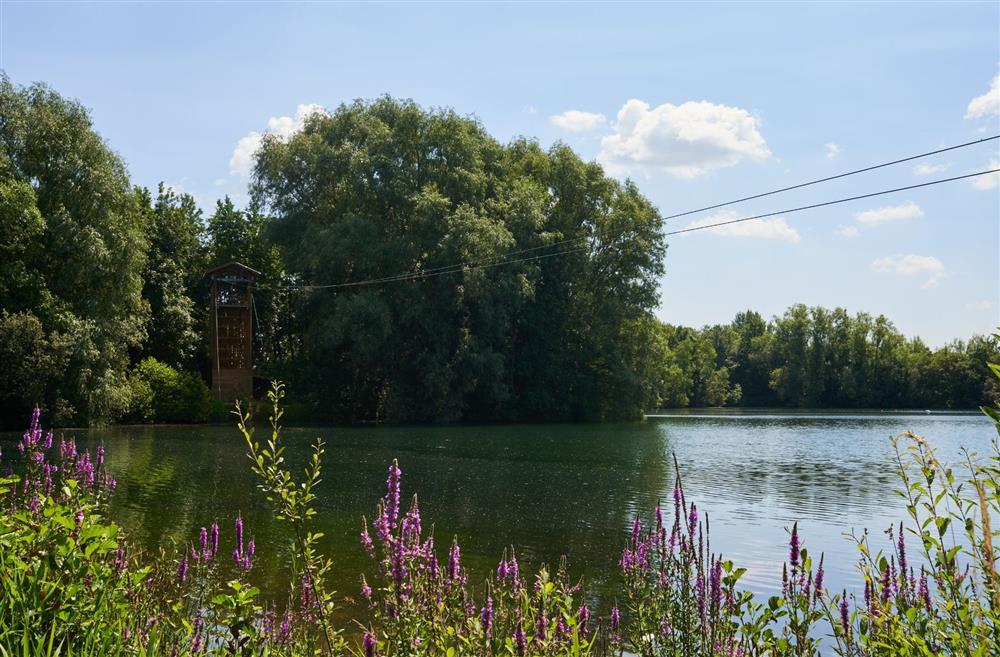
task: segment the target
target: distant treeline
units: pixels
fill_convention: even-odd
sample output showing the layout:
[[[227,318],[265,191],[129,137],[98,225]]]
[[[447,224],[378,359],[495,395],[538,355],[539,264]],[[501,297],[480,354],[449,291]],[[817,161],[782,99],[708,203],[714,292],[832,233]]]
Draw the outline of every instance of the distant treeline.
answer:
[[[774,406],[820,408],[866,408],[971,409],[1000,400],[1000,387],[990,374],[986,363],[1000,360],[998,341],[994,336],[974,336],[966,342],[956,341],[932,351],[919,338],[907,339],[883,316],[873,317],[863,312],[853,316],[843,309],[808,308],[800,303],[768,321],[753,311],[739,312],[731,323],[696,329],[660,324],[657,352],[663,367],[659,374],[660,403],[665,407],[746,406]]]
[[[132,421],[199,421],[216,414],[204,384],[209,372],[206,270],[235,260],[262,272],[253,303],[255,373],[262,379],[281,378],[312,419],[339,422],[565,421],[634,418],[655,407],[729,404],[874,407],[973,407],[986,397],[984,363],[996,345],[982,338],[934,352],[899,335],[887,320],[796,307],[769,323],[750,312],[728,325],[697,330],[665,326],[654,318],[666,250],[661,216],[632,183],[616,181],[560,143],[546,150],[527,138],[499,144],[473,119],[388,98],[352,103],[308,118],[303,129],[285,140],[269,134],[258,151],[246,209],[225,198],[205,217],[193,197],[161,185],[157,193],[133,186],[124,163],[94,131],[87,110],[43,85],[19,87],[0,75],[0,424],[21,426],[37,401],[54,424]],[[357,283],[401,274],[427,275],[371,285],[313,289],[308,284]]]

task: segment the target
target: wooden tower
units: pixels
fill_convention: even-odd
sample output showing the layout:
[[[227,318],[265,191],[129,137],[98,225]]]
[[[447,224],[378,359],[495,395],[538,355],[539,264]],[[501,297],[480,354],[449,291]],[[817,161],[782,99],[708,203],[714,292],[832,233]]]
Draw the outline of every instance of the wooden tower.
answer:
[[[246,400],[251,398],[253,391],[252,335],[252,292],[254,281],[260,273],[235,261],[209,270],[206,275],[211,281],[210,344],[212,364],[211,390],[215,398],[223,401]]]

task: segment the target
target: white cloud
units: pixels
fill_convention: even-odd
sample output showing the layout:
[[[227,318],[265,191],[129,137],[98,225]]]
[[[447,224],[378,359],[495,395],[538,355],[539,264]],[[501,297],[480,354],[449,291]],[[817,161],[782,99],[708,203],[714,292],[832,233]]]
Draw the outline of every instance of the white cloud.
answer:
[[[847,238],[853,238],[859,236],[859,229],[854,226],[848,226],[840,225],[835,231],[837,234]]]
[[[986,311],[992,309],[994,305],[992,301],[988,300],[982,300],[967,304],[967,307],[974,310],[982,311]]]
[[[971,183],[974,188],[979,190],[986,191],[992,190],[1000,187],[1000,171],[994,173],[975,177],[971,179]],[[1000,160],[992,159],[984,170],[991,170],[1000,168]]]
[[[965,118],[970,119],[976,119],[991,116],[1000,116],[1000,73],[992,79],[990,88],[987,92],[971,100],[968,105]]]
[[[602,150],[598,159],[614,172],[662,170],[679,177],[695,177],[720,168],[731,167],[746,159],[762,160],[772,155],[758,129],[760,121],[744,109],[702,101],[689,101],[678,106],[668,103],[655,107],[636,99],[630,99],[619,109],[612,133],[602,137]]]
[[[835,143],[831,142],[824,145],[826,152],[826,157],[829,159],[833,159],[837,157],[840,152],[840,147]]]
[[[736,223],[703,229],[715,235],[726,237],[773,239],[796,243],[800,241],[800,235],[797,230],[787,224],[786,220],[781,216],[764,219],[753,219]],[[732,210],[724,210],[687,224],[686,229],[696,228],[722,222],[739,220],[744,216]]]
[[[285,141],[301,129],[309,117],[316,114],[326,114],[324,108],[316,104],[299,104],[297,108],[296,117],[283,116],[269,118],[267,122],[268,127],[266,133],[273,134]],[[239,140],[234,150],[229,163],[230,173],[248,177],[253,168],[256,154],[262,142],[264,134],[254,131]]]
[[[930,175],[946,171],[951,166],[948,164],[919,164],[914,166],[913,170],[916,175],[922,175],[920,176]]]
[[[921,286],[925,289],[932,289],[938,286],[940,278],[946,273],[943,263],[937,257],[912,254],[898,254],[891,256],[887,256],[875,259],[871,264],[872,269],[879,272],[889,272],[904,276],[925,275],[929,276]]]
[[[859,223],[873,225],[894,221],[912,219],[920,217],[924,214],[921,208],[916,204],[911,201],[904,204],[896,206],[887,206],[855,213],[854,217]]]
[[[606,123],[607,119],[603,114],[593,113],[576,110],[570,110],[560,114],[551,116],[549,119],[551,123],[564,130],[572,132],[586,132],[595,130]]]

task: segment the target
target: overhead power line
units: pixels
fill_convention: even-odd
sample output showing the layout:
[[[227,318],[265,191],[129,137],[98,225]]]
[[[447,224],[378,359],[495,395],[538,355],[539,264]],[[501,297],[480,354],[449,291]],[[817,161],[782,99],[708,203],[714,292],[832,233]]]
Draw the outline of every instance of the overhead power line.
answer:
[[[590,246],[585,246],[523,258],[510,258],[511,255],[551,247],[560,243],[554,243],[548,245],[492,257],[414,272],[339,284],[291,286],[284,289],[335,289],[365,286],[384,283],[417,280],[455,273],[485,269],[519,263],[535,261],[588,250]],[[664,237],[714,228],[829,206],[961,180],[1000,172],[1000,168],[988,170],[900,187],[777,211],[702,225],[693,226],[664,233]],[[579,241],[583,238],[561,242]]]
[[[665,233],[665,236],[676,235],[760,219],[828,206],[894,193],[975,177],[1000,172],[1000,168],[989,170],[901,187],[819,203],[802,206],[790,209],[706,224],[693,226]]]
[[[663,220],[668,220],[764,197],[859,174],[898,164],[971,146],[994,140],[1000,139],[1000,134],[956,145],[871,166],[790,186],[732,200],[667,216]]]

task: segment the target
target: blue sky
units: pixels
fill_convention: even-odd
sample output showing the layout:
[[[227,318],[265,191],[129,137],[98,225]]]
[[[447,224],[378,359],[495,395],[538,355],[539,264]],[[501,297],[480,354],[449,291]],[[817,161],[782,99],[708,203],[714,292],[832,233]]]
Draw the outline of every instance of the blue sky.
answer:
[[[153,187],[161,180],[193,194],[207,210],[223,193],[246,199],[245,156],[258,133],[294,131],[298,112],[385,93],[474,115],[501,141],[525,134],[547,145],[562,139],[587,158],[601,161],[615,176],[631,176],[664,215],[1000,133],[1000,3],[840,4],[484,4],[4,3],[0,7],[0,66],[17,83],[42,81],[91,107],[96,128],[125,160],[136,183]],[[937,345],[1000,325],[1000,177],[963,181],[755,222],[729,232],[702,231],[670,240],[659,315],[666,321],[694,325],[727,321],[747,307],[771,316],[795,302],[886,314],[903,331]],[[999,159],[997,141],[922,161],[924,170],[907,165],[734,206],[726,216],[757,214],[980,170]],[[667,222],[678,229],[709,215],[697,215]]]

